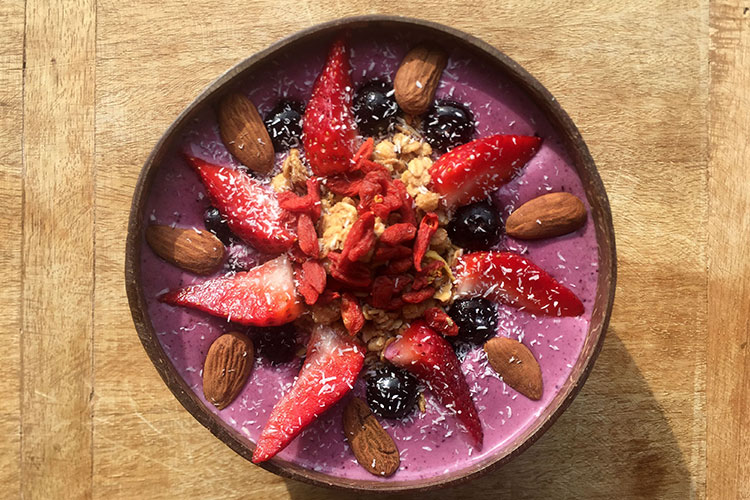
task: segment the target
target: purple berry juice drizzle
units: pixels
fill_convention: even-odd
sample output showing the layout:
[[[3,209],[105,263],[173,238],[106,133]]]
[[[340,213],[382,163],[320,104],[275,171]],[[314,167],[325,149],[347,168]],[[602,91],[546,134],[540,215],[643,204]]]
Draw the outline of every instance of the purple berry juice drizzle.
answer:
[[[534,422],[567,380],[583,346],[595,297],[598,268],[597,247],[593,222],[590,216],[584,228],[570,235],[536,242],[524,242],[505,237],[497,247],[523,253],[578,295],[586,309],[583,316],[575,318],[536,317],[508,306],[499,306],[499,334],[523,341],[540,361],[545,389],[541,401],[531,401],[505,385],[488,365],[480,345],[470,350],[462,364],[484,428],[484,445],[481,452],[471,448],[451,413],[442,409],[427,391],[427,410],[402,421],[380,419],[401,452],[401,468],[390,480],[409,480],[432,477],[465,468],[502,449]],[[160,342],[178,372],[209,409],[250,440],[256,441],[276,401],[290,388],[301,364],[298,360],[277,367],[260,358],[240,396],[226,410],[218,411],[203,399],[201,373],[204,358],[212,341],[226,331],[244,328],[193,310],[165,305],[155,300],[162,292],[203,280],[160,260],[143,241],[141,275],[149,312]],[[535,105],[505,77],[459,50],[453,49],[436,98],[450,98],[469,105],[475,116],[478,137],[499,133],[540,135],[544,144],[518,177],[493,196],[504,218],[523,202],[548,192],[569,191],[585,201],[584,191],[559,137]],[[161,166],[147,199],[146,222],[203,228],[203,213],[209,202],[197,176],[180,157],[179,151],[187,151],[218,164],[237,165],[220,140],[215,114],[209,110],[189,124],[182,138]],[[341,424],[342,403],[337,405],[306,429],[279,457],[313,470],[340,477],[371,480],[375,478],[358,465],[345,440]],[[313,83],[324,62],[327,45],[309,44],[305,50],[281,57],[273,64],[248,78],[241,87],[264,116],[281,97],[307,101]],[[354,87],[377,77],[391,80],[404,53],[417,41],[400,34],[386,37],[382,30],[369,36],[353,37],[350,54]],[[241,245],[232,249],[249,266],[268,259]],[[353,393],[364,398],[364,381],[359,380]],[[284,157],[278,154],[277,169]]]

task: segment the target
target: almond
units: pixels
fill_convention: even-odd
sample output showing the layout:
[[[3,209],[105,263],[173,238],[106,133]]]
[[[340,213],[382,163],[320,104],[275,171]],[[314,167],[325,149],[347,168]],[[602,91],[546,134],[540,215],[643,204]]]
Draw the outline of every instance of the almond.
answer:
[[[238,93],[232,93],[222,99],[219,109],[219,127],[222,140],[229,151],[246,166],[251,170],[263,174],[270,172],[274,165],[274,150],[272,142],[264,123],[255,106],[246,96]]]
[[[222,335],[215,340],[208,350],[203,370],[203,390],[205,398],[220,410],[228,406],[241,391],[253,367],[254,355],[254,350],[252,342],[246,335],[236,332],[231,332]]]
[[[406,113],[414,115],[424,114],[431,104],[441,76],[447,62],[447,57],[444,51],[438,48],[421,45],[410,50],[402,61],[394,78],[394,85],[395,97],[399,105]]]
[[[554,237],[566,234],[577,230],[584,226],[587,218],[586,207],[580,199],[569,193],[559,192],[557,193],[550,193],[533,199],[523,204],[512,213],[506,221],[506,233],[515,238],[529,240]]]
[[[505,383],[520,393],[533,400],[539,400],[543,392],[543,386],[541,369],[538,362],[529,349],[523,344],[513,339],[502,337],[495,337],[485,343],[484,348],[491,366],[502,378]]]
[[[225,248],[222,242],[214,235],[206,230],[201,231],[193,228],[179,228],[166,225],[150,225],[146,230],[146,240],[156,254],[167,261],[174,264],[183,269],[202,275],[207,275],[212,273],[220,267],[223,261],[225,253]]]
[[[357,398],[353,398],[344,409],[343,418],[343,427],[348,441],[359,464],[373,475],[384,477],[390,476],[396,472],[400,464],[400,457],[399,452],[392,438],[382,427],[365,402]]]

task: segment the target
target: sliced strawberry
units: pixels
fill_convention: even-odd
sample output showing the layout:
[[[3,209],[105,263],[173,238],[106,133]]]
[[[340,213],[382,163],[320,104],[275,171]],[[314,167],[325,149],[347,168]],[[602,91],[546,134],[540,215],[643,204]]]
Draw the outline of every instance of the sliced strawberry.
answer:
[[[546,272],[531,261],[517,254],[506,252],[494,252],[488,251],[465,254],[461,257],[456,266],[456,295],[481,295],[492,300],[509,304],[536,314],[552,316],[578,316],[584,312],[584,306],[572,291],[559,283]]]
[[[281,208],[275,195],[250,176],[231,168],[214,165],[196,157],[186,156],[187,160],[200,176],[211,201],[227,220],[228,225],[234,234],[261,251],[271,253],[280,253],[290,248],[296,239],[292,228],[293,216]]]
[[[542,141],[540,137],[510,135],[494,135],[478,139],[457,147],[439,158],[430,169],[432,189],[442,195],[445,203],[449,208],[456,207],[484,199],[492,192],[511,180],[516,174],[533,156],[538,150]]]
[[[160,301],[173,305],[191,307],[244,325],[265,326],[281,325],[294,320],[302,313],[303,307],[296,295],[292,266],[288,258],[284,255],[248,271],[208,280],[202,283],[166,293],[160,297]]]
[[[349,171],[353,166],[351,161],[357,151],[356,137],[357,131],[354,117],[351,111],[353,88],[350,76],[350,70],[347,45],[343,39],[339,39],[331,46],[325,66],[315,81],[311,97],[306,108],[303,124],[303,140],[306,157],[315,175],[326,176]]]
[[[433,394],[443,406],[453,411],[459,420],[465,427],[477,448],[481,449],[483,440],[482,426],[467,383],[460,368],[460,364],[451,345],[439,334],[432,329],[421,319],[412,323],[400,338],[388,345],[385,351],[385,356],[391,363],[410,372],[426,383]]]
[[[356,340],[342,336],[328,326],[320,325],[313,330],[308,346],[306,360],[292,388],[275,406],[260,436],[252,460],[255,464],[271,458],[288,445],[301,431],[351,390],[363,366],[365,350]]]

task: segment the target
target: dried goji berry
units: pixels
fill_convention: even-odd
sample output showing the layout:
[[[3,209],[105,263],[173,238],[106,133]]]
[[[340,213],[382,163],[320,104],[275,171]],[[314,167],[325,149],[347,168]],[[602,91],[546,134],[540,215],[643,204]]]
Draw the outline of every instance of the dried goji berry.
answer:
[[[326,287],[326,271],[322,264],[316,260],[308,260],[302,264],[302,268],[303,280],[308,283],[319,293],[323,293]]]
[[[389,305],[394,293],[394,280],[386,276],[377,276],[373,282],[369,302],[374,307],[384,309]]]
[[[429,287],[419,290],[413,290],[404,294],[400,297],[404,300],[402,301],[412,304],[417,304],[422,302],[430,298],[434,295],[435,291],[433,288]]]
[[[313,202],[308,196],[300,196],[290,191],[284,191],[277,194],[278,201],[281,208],[288,211],[297,213],[308,212],[313,209]]]
[[[356,220],[350,229],[344,241],[343,248],[341,253],[342,257],[352,262],[357,261],[364,257],[374,247],[376,240],[376,236],[374,232],[375,215],[371,212],[365,212]]]
[[[381,235],[379,241],[387,245],[394,246],[410,241],[416,236],[416,228],[413,224],[407,223],[398,223],[387,227]]]
[[[350,335],[354,336],[361,330],[365,323],[365,319],[358,299],[350,293],[344,293],[341,298],[341,313],[343,322]]]
[[[327,256],[331,262],[330,269],[330,276],[344,286],[359,289],[364,289],[370,286],[372,279],[370,266],[359,262],[352,262],[344,258],[340,252],[329,252]]]
[[[382,165],[376,162],[364,159],[359,162],[358,168],[363,172],[368,173],[374,171],[380,171],[388,174],[388,170]]]
[[[302,295],[306,304],[311,305],[315,304],[319,297],[319,292],[315,290],[311,284],[305,280],[304,271],[300,268],[296,268],[294,272],[297,292]]]
[[[412,256],[412,249],[403,245],[398,245],[396,246],[379,246],[375,251],[373,258],[373,263],[382,263],[394,259],[399,259]]]
[[[396,212],[400,215],[400,222],[413,224],[416,228],[417,224],[416,214],[414,208],[414,203],[411,197],[407,192],[405,184],[398,179],[393,181],[393,184],[400,194],[401,198],[401,205]]]
[[[359,169],[360,165],[363,160],[369,160],[374,150],[374,138],[368,138],[360,147],[353,157],[351,161],[355,165],[354,169]]]
[[[310,211],[310,215],[315,222],[320,218],[322,209],[320,190],[321,179],[313,177],[306,180],[307,196],[312,201],[312,207]]]
[[[325,185],[327,189],[335,194],[343,196],[353,197],[358,195],[364,176],[352,174],[343,174],[329,177],[325,181]]]
[[[458,335],[459,329],[458,325],[455,322],[444,310],[438,307],[427,308],[424,314],[424,318],[430,327],[439,332],[445,336],[454,336]]]
[[[329,304],[341,296],[339,292],[330,289],[326,289],[319,297],[317,303],[323,305]]]
[[[298,244],[301,250],[307,255],[314,258],[317,258],[319,251],[319,244],[316,230],[312,221],[309,215],[303,213],[298,216],[297,232],[298,240]]]
[[[391,260],[387,267],[386,267],[384,271],[386,275],[400,275],[405,273],[412,267],[413,263],[411,257],[406,257],[402,259]]]
[[[418,229],[416,239],[414,246],[414,267],[419,272],[422,268],[422,260],[429,246],[431,238],[435,233],[439,225],[438,216],[433,212],[429,212],[423,217]]]

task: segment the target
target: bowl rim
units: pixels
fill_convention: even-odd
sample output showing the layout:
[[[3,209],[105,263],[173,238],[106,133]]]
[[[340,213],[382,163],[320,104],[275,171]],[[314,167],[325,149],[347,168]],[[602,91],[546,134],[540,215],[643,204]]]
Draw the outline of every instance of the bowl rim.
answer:
[[[242,76],[275,57],[278,52],[306,39],[323,37],[333,32],[377,23],[410,27],[452,39],[470,51],[488,58],[517,84],[551,120],[554,127],[564,132],[570,156],[579,156],[574,166],[582,180],[585,172],[588,186],[586,190],[590,205],[595,209],[590,190],[596,197],[596,229],[599,261],[607,263],[606,267],[600,265],[595,309],[600,306],[601,319],[592,338],[593,313],[585,345],[568,380],[566,393],[559,392],[544,410],[554,407],[547,417],[534,423],[523,440],[491,456],[481,464],[463,468],[446,477],[401,481],[354,480],[318,473],[281,459],[273,459],[257,465],[280,476],[320,486],[353,491],[426,491],[464,483],[503,465],[522,453],[541,437],[573,401],[588,377],[603,344],[614,301],[617,268],[614,230],[608,198],[592,157],[575,124],[548,90],[516,62],[498,49],[467,33],[435,22],[401,16],[373,14],[340,18],[308,27],[277,41],[233,66],[207,86],[174,120],[160,138],[144,163],[135,186],[128,223],[125,259],[125,282],[130,310],[139,339],[162,379],[183,407],[216,437],[249,461],[255,446],[205,407],[179,374],[161,346],[151,323],[146,301],[140,283],[140,256],[145,227],[144,214],[145,202],[160,161],[188,121]],[[579,366],[581,371],[575,379],[572,375]],[[604,294],[600,295],[602,284],[607,287]]]

